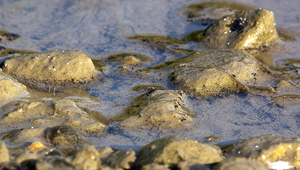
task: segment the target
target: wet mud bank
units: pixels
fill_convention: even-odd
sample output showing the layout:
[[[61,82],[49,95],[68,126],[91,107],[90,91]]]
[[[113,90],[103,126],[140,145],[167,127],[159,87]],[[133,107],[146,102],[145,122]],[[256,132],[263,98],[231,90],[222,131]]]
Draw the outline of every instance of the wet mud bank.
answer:
[[[300,169],[298,154],[300,139],[299,127],[300,101],[300,59],[298,54],[300,45],[299,33],[276,27],[274,11],[236,2],[189,2],[181,3],[173,1],[168,14],[172,31],[165,35],[147,28],[127,30],[126,22],[120,22],[115,33],[109,22],[104,23],[107,39],[99,51],[91,47],[83,48],[88,41],[84,37],[97,32],[84,32],[79,39],[68,42],[61,40],[59,49],[43,49],[32,51],[37,47],[32,40],[43,43],[45,40],[33,36],[29,39],[27,34],[18,34],[0,30],[0,169],[183,169],[203,169],[207,170],[234,169]],[[99,9],[108,13],[118,7],[122,9],[136,9],[118,1],[86,2],[74,1],[57,10],[68,11],[71,15],[56,13],[66,20],[70,17],[85,14],[87,20],[91,15],[85,11],[95,12]],[[20,2],[2,2],[0,6],[11,6]],[[25,8],[32,15],[39,14],[35,8]],[[178,33],[175,26],[186,27]],[[133,17],[130,13],[126,13],[127,19]],[[31,43],[29,47],[24,44],[26,40]],[[73,30],[68,30],[66,34],[71,34]],[[81,42],[81,46],[76,44],[77,40]],[[159,25],[157,29],[166,28]],[[96,29],[102,32],[102,27]],[[104,45],[111,44],[112,48]],[[77,14],[78,10],[84,13]]]

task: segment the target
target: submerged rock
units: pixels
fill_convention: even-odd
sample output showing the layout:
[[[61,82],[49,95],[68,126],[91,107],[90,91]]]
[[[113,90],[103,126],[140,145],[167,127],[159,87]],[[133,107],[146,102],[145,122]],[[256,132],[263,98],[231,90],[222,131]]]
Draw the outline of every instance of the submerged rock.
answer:
[[[278,39],[278,34],[275,27],[275,21],[274,16],[272,12],[265,9],[261,9],[255,10],[251,9],[238,12],[232,15],[225,16],[218,20],[213,23],[204,33],[206,37],[204,40],[205,45],[210,48],[217,49],[224,49],[228,48],[237,49],[242,49],[250,47],[255,47],[265,45],[276,42]]]
[[[26,91],[26,86],[20,83],[19,83],[15,80],[9,76],[2,72],[2,69],[0,69],[0,101],[7,100],[12,100],[21,97],[30,95],[29,94],[27,90]]]
[[[245,157],[253,160],[262,162],[269,166],[269,168],[274,169],[278,169],[280,165],[280,169],[288,169],[293,168],[300,169],[300,161],[299,163],[300,158],[299,154],[300,144],[300,138],[295,137],[291,138],[282,137],[271,134],[269,135],[264,135],[247,139],[242,140],[233,145],[233,148],[231,152],[231,156]]]
[[[183,138],[176,136],[168,136],[154,141],[138,150],[137,155],[136,167],[140,167],[146,164],[151,163],[163,164],[168,166],[171,168],[175,168],[179,162],[183,160],[196,162],[200,164],[209,164],[219,162],[223,160],[222,153],[221,149],[218,147],[213,145],[202,143],[196,140],[189,139]]]
[[[254,161],[246,159],[247,158],[231,157],[233,158],[229,158],[219,163],[215,166],[214,166],[212,170],[248,170],[269,170],[269,168],[264,164],[258,161]]]
[[[66,126],[54,126],[56,127],[47,128],[45,129],[44,134],[46,141],[47,141],[54,145],[67,146],[77,146],[83,143],[84,141],[83,137],[75,130],[73,128]]]
[[[186,95],[182,91],[168,90],[152,90],[142,95],[135,98],[131,104],[131,106],[127,107],[124,112],[120,115],[116,116],[113,120],[121,121],[120,126],[122,129],[137,128],[137,127],[142,128],[161,128],[165,129],[182,128],[180,129],[190,128],[193,123],[192,118],[197,117],[187,109],[184,105],[186,99]]]
[[[21,80],[29,82],[33,82],[49,84],[62,84],[79,83],[83,83],[92,80],[95,75],[95,68],[91,59],[87,57],[88,56],[79,50],[77,51],[52,51],[48,52],[23,55],[19,57],[14,57],[5,61],[4,64],[3,71]]]
[[[136,152],[131,149],[130,149],[126,151],[117,151],[111,154],[105,159],[104,164],[108,165],[115,168],[130,169],[132,168],[136,159]]]
[[[88,145],[86,144],[82,146],[82,147],[76,154],[73,160],[72,159],[72,164],[79,170],[90,170],[99,169],[101,165],[101,162],[99,153],[93,145]]]
[[[19,127],[28,127],[28,121],[32,127],[38,128],[42,128],[56,126],[69,126],[73,128],[82,132],[93,133],[101,133],[106,126],[104,123],[102,123],[100,118],[105,119],[105,118],[99,114],[102,114],[98,112],[99,116],[94,111],[92,115],[77,107],[77,106],[73,101],[66,99],[55,101],[33,102],[29,103],[25,102],[21,102],[16,104],[7,105],[2,108],[0,114],[2,116],[0,120],[0,124],[5,125],[11,125],[18,124]],[[102,122],[107,122],[106,119]]]

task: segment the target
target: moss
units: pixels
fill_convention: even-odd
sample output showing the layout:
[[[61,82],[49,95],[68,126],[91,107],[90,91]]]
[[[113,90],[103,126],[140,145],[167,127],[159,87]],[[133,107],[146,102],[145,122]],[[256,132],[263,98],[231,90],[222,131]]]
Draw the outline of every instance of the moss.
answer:
[[[79,108],[87,113],[87,115],[96,121],[101,123],[107,126],[109,125],[109,121],[106,119],[104,115],[99,112],[90,110],[86,108],[80,107],[78,106]]]
[[[197,30],[199,31],[195,31],[190,33],[183,37],[183,41],[189,42],[193,41],[194,42],[198,42],[198,43],[204,40],[205,36],[203,34],[205,30]]]
[[[157,102],[159,99],[163,94],[160,95],[154,98],[151,98],[147,99],[147,96],[150,96],[148,95],[154,91],[150,91],[146,93],[136,97],[126,109],[119,115],[115,116],[110,119],[110,121],[121,121],[126,119],[132,116],[137,116],[142,109],[146,107],[147,107],[149,102]]]
[[[115,55],[110,56],[106,59],[110,62],[116,62],[122,60],[124,57],[129,56],[133,56],[137,59],[142,62],[149,62],[147,61],[151,62],[153,61],[152,58],[149,57],[138,53],[133,53],[127,52],[129,53],[123,53]]]
[[[139,86],[135,86],[131,88],[131,90],[136,91],[144,90],[148,90],[148,88],[153,88],[159,90],[165,90],[167,89],[160,86],[154,85],[137,85]]]
[[[165,43],[166,45],[181,44],[186,44],[185,42],[171,37],[166,36],[150,35],[136,35],[128,37],[128,39],[141,39],[145,41],[157,42],[159,41]]]
[[[108,69],[105,63],[105,62],[98,60],[92,60],[92,61],[94,65],[96,70],[99,71],[103,72],[104,71]]]

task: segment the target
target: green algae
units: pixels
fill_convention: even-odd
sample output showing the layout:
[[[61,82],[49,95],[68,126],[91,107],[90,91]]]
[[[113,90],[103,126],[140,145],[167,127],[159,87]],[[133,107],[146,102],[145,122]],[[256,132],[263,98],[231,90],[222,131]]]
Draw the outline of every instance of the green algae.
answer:
[[[105,63],[105,62],[98,60],[92,60],[92,61],[94,65],[96,70],[102,72],[108,69],[108,68]]]
[[[78,106],[79,108],[87,113],[87,115],[96,121],[101,123],[107,126],[110,124],[108,120],[106,119],[104,115],[99,112],[90,110],[86,108],[80,107]]]
[[[14,55],[17,54],[18,54],[22,56],[26,54],[30,54],[39,53],[39,52],[31,50],[16,49],[14,48],[8,48],[0,50],[0,58],[3,57],[10,55],[12,55],[14,54],[10,54],[10,53],[16,52]]]
[[[148,88],[153,88],[159,90],[166,90],[166,88],[160,86],[154,85],[137,85],[139,86],[135,86],[131,88],[131,90],[136,91],[144,90],[148,90]]]
[[[130,105],[119,115],[115,116],[110,119],[110,121],[122,121],[132,116],[136,116],[140,114],[139,113],[143,108],[147,107],[150,102],[158,102],[159,98],[164,95],[162,94],[156,97],[147,99],[147,95],[148,96],[154,91],[150,91],[146,93],[136,97],[137,98],[134,98]]]
[[[129,56],[133,56],[137,59],[142,62],[151,62],[153,61],[152,58],[149,57],[141,54],[132,52],[127,52],[129,53],[123,53],[109,56],[107,59],[107,61],[112,62],[117,62],[121,60],[125,57]]]
[[[186,35],[182,38],[183,41],[190,42],[196,42],[198,43],[203,41],[205,37],[205,35],[203,33],[206,31],[204,30],[199,30],[192,32]]]
[[[184,5],[180,11],[179,10],[179,14],[181,13],[184,15],[192,15],[195,17],[206,17],[206,13],[207,9],[210,13],[214,11],[212,10],[219,9],[223,9],[223,11],[230,11],[228,12],[236,11],[240,11],[244,10],[253,9],[251,6],[239,3],[231,2],[221,2],[215,1],[217,2],[211,2],[197,3],[189,5]],[[203,12],[205,13],[200,13]]]
[[[150,35],[136,35],[128,37],[128,39],[140,39],[144,41],[158,42],[162,42],[166,44],[167,45],[184,44],[186,44],[186,42],[170,37],[166,36]]]

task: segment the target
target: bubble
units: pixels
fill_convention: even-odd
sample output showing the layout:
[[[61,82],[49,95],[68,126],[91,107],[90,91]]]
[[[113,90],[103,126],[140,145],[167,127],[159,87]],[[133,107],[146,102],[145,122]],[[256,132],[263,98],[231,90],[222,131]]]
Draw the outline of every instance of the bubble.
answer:
[[[231,43],[228,41],[227,44],[228,45]]]
[[[271,34],[273,31],[274,30],[271,30]]]
[[[228,20],[226,19],[228,18],[224,18],[224,21]]]
[[[227,34],[227,31],[225,31],[224,34]]]
[[[277,23],[274,23],[274,27],[276,24]]]

